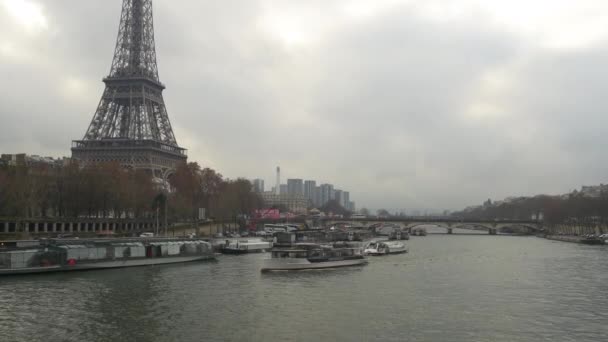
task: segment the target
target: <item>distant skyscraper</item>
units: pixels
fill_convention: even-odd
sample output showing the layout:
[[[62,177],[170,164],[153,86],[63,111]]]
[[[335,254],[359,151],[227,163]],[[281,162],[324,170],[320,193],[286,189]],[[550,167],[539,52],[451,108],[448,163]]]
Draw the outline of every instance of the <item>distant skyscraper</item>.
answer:
[[[287,181],[287,185],[288,189],[287,191],[289,195],[303,195],[304,191],[303,180],[301,179],[289,179]]]
[[[342,206],[344,206],[343,197],[343,191],[338,189],[334,190],[334,198],[333,198],[336,202]]]
[[[281,167],[277,166],[276,171],[276,177],[275,190],[275,194],[278,195],[280,194],[280,188],[281,190],[280,183],[280,168]]]
[[[343,191],[342,196],[342,203],[341,203],[343,207],[349,210],[350,200],[350,195],[349,191]]]
[[[313,203],[316,207],[320,207],[322,206],[321,201],[322,203],[322,191],[320,186],[315,186],[314,192]]]
[[[287,184],[280,184],[279,187],[279,194],[284,194],[284,195],[288,194],[288,188]]]
[[[328,202],[331,200],[334,195],[334,191],[333,186],[332,184],[321,184],[320,187],[321,196],[319,206],[323,206]]]
[[[314,204],[315,191],[316,185],[316,181],[312,180],[306,180],[304,183],[304,196]]]
[[[253,187],[253,190],[256,192],[261,193],[265,191],[264,180],[262,179],[254,179],[252,183]]]

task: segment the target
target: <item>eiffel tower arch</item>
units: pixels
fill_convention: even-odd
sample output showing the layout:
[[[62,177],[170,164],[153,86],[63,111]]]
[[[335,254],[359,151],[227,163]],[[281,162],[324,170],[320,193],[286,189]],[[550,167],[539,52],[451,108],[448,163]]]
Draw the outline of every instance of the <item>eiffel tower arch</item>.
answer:
[[[186,149],[179,147],[172,129],[163,98],[162,93],[166,86],[159,81],[154,34],[152,0],[123,0],[122,10],[118,35],[110,73],[103,81],[106,86],[93,118],[82,140],[75,140],[72,144],[72,157],[83,165],[102,162],[115,161],[126,167],[148,170],[156,177],[166,180],[179,163],[184,163],[187,159]]]

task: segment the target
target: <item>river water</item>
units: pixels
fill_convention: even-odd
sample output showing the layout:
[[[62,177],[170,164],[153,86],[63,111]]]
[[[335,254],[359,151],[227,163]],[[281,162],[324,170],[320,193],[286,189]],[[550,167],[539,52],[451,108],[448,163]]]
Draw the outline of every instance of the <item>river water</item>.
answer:
[[[409,254],[372,258],[367,266],[357,268],[293,273],[261,274],[259,270],[265,254],[238,256],[222,256],[215,262],[74,273],[0,278],[0,341],[353,341],[608,341],[608,246],[587,246],[529,237],[466,235],[431,235],[424,237],[411,237]]]

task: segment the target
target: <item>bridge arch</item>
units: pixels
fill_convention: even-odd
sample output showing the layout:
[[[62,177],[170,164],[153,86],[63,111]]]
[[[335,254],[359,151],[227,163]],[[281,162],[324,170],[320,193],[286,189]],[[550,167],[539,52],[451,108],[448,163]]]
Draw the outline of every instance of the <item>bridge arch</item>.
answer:
[[[448,232],[451,227],[450,226],[444,223],[438,222],[416,222],[409,224],[405,224],[405,229],[409,230],[411,233],[411,230],[417,227],[424,226],[433,226],[441,228],[445,228]]]
[[[538,226],[539,225],[521,224],[516,223],[512,224],[506,224],[500,225],[499,230],[501,230],[505,228],[518,227],[524,228],[526,233],[530,234],[533,233],[537,233],[541,231],[542,231],[542,227]]]
[[[477,223],[463,223],[453,226],[453,228],[465,229],[469,229],[476,227],[480,227],[485,229],[489,231],[493,229],[495,229],[498,227],[493,227],[489,225],[485,224]]]

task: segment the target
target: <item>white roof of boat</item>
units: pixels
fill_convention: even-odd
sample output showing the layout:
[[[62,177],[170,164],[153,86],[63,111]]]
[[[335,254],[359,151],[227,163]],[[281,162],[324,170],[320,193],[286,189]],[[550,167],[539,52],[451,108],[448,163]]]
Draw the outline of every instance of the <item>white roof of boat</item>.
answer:
[[[41,250],[33,249],[29,249],[27,250],[16,250],[4,251],[0,251],[0,254],[8,254],[25,253],[29,253],[38,252]]]
[[[402,242],[397,240],[391,240],[387,241],[383,241],[384,244],[389,245],[393,245],[391,246],[398,245],[406,245]]]
[[[87,248],[98,248],[96,247],[90,247],[83,245],[62,245],[57,247],[60,247],[58,248],[70,249]]]

